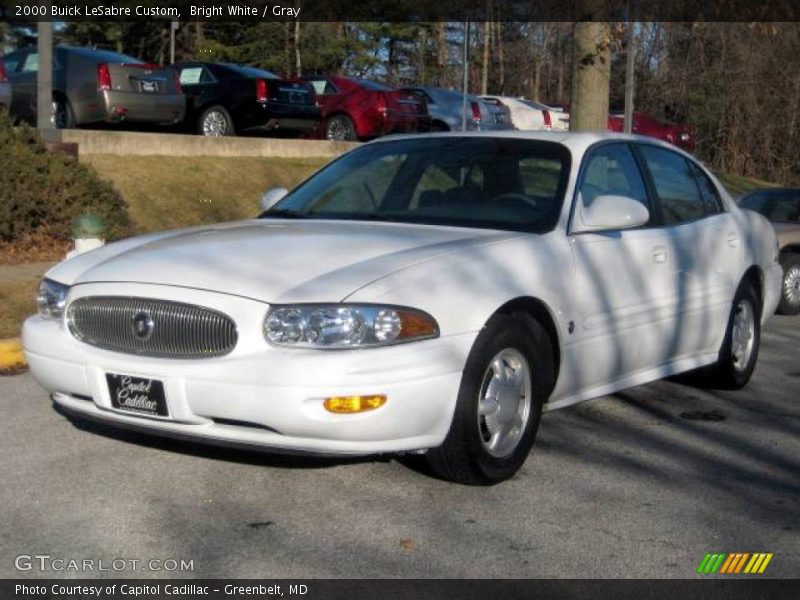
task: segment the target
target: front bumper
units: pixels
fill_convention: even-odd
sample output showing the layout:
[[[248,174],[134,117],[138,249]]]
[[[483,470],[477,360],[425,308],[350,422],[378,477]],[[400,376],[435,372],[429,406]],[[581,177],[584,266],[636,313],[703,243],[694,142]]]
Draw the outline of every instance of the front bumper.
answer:
[[[203,291],[128,284],[95,284],[73,287],[69,301],[84,295],[136,295],[188,302],[227,312],[237,323],[240,342],[227,357],[193,360],[157,359],[110,352],[79,342],[68,332],[64,322],[49,321],[36,316],[27,319],[23,331],[23,345],[32,374],[60,407],[82,416],[166,436],[188,438],[217,444],[253,446],[325,454],[358,455],[419,450],[440,445],[449,430],[464,364],[476,334],[459,335],[377,349],[333,351],[275,348],[265,342],[260,331],[268,305],[252,300]],[[163,381],[170,418],[133,415],[113,408],[105,373],[118,373]],[[386,394],[387,404],[373,411],[349,415],[328,413],[321,404],[327,396]]]

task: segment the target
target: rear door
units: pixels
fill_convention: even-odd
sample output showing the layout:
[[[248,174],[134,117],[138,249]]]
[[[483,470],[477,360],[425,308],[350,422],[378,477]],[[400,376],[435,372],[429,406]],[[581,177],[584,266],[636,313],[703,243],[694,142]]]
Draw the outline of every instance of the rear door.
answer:
[[[214,100],[218,94],[218,89],[220,86],[213,74],[205,65],[191,63],[173,67],[178,71],[177,76],[184,94],[187,98],[187,109],[192,112]]]
[[[570,239],[575,261],[576,288],[567,311],[574,317],[575,332],[567,340],[568,352],[573,358],[571,391],[603,393],[603,387],[667,363],[677,352],[674,331],[676,323],[676,282],[674,274],[674,252],[667,240],[635,154],[627,142],[614,142],[597,145],[585,155],[578,182],[574,212],[578,212],[580,203],[588,207],[599,195],[623,195],[641,202],[651,213],[651,222],[640,228],[571,234]]]
[[[304,80],[313,87],[317,103],[324,111],[334,104],[338,103],[341,99],[343,95],[329,79],[323,77],[319,78],[310,77]]]
[[[679,353],[686,355],[718,350],[718,344],[727,322],[738,280],[742,249],[739,230],[732,215],[725,211],[714,183],[696,163],[678,152],[659,146],[639,142],[636,147],[645,165],[660,205],[667,243],[673,257],[677,288],[678,317],[675,334]]]

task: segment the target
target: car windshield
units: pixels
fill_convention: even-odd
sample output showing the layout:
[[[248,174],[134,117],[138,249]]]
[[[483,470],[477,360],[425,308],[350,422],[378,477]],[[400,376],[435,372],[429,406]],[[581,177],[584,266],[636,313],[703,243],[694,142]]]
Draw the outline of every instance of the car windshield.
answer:
[[[786,190],[764,190],[753,192],[743,197],[739,202],[740,207],[758,212],[774,222],[800,222],[800,189],[790,189]]]
[[[260,218],[284,217],[390,221],[525,231],[543,233],[553,229],[560,215],[570,164],[570,154],[564,146],[553,142],[482,137],[439,137],[388,141],[365,145],[335,161],[305,182]]]

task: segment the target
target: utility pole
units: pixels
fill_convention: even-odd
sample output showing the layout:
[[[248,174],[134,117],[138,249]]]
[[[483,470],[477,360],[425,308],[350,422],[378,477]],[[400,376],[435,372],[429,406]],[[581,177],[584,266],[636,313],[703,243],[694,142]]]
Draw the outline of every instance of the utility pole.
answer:
[[[54,113],[52,89],[52,80],[53,28],[51,21],[39,21],[37,32],[38,70],[37,75],[37,127],[41,130],[53,129],[53,117]],[[48,10],[51,3],[47,2]]]
[[[634,95],[635,59],[635,24],[632,20],[627,23],[626,62],[625,88],[624,109],[624,133],[631,133],[633,129]],[[629,11],[629,19],[633,19],[632,18]]]
[[[175,64],[175,50],[176,36],[176,32],[179,26],[179,21],[170,21],[170,64]]]

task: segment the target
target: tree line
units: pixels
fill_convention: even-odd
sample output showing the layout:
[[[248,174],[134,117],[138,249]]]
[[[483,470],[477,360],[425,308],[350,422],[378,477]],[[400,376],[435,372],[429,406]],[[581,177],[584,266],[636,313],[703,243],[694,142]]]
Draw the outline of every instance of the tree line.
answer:
[[[659,118],[688,123],[695,128],[697,139],[696,153],[714,169],[787,184],[800,184],[800,71],[795,67],[800,48],[800,27],[795,23],[618,23],[609,23],[602,43],[610,61],[609,104],[612,111],[622,111],[628,27],[634,27],[636,109]],[[393,86],[414,83],[459,89],[462,85],[465,37],[468,41],[468,77],[470,92],[522,96],[549,104],[570,104],[574,24],[567,22],[391,23],[313,22],[180,22],[175,41],[175,60],[198,59],[234,62],[261,67],[290,77],[302,74],[337,73],[376,79]],[[142,21],[109,23],[69,22],[56,31],[61,42],[112,49],[157,63],[170,62],[170,22]],[[23,45],[35,30],[17,26],[5,30],[6,45]]]

